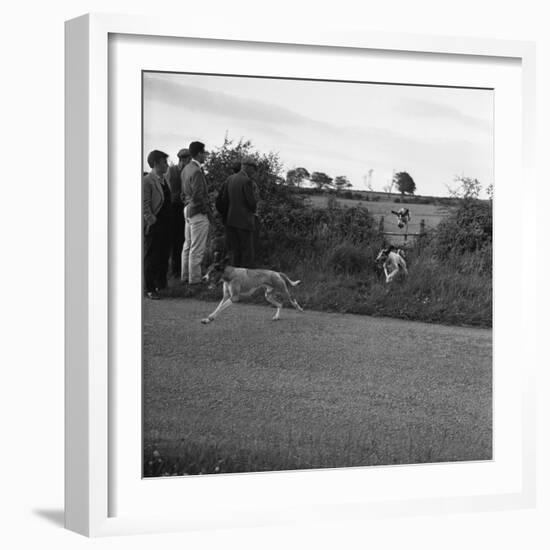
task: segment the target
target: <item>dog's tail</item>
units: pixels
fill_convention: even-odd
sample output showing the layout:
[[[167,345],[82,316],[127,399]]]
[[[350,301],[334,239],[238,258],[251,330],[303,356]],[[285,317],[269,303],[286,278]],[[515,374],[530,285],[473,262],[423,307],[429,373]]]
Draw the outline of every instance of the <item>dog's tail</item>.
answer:
[[[294,281],[290,280],[284,273],[280,273],[281,277],[289,284],[294,287],[301,283],[301,281],[300,280]]]

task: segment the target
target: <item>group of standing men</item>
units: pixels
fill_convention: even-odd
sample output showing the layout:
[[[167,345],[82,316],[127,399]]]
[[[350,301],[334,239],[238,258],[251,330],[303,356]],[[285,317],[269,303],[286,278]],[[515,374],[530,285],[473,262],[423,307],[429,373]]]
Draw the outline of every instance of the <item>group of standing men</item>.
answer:
[[[214,222],[214,215],[209,199],[206,179],[202,166],[206,158],[205,144],[194,140],[187,149],[181,149],[178,153],[178,164],[168,168],[168,154],[154,149],[146,159],[151,170],[143,179],[144,265],[145,294],[149,299],[158,299],[160,290],[166,288],[169,265],[174,277],[192,286],[200,284],[202,275],[202,263],[205,255],[209,231]],[[231,265],[238,267],[253,267],[254,259],[255,236],[258,225],[256,211],[258,199],[258,188],[253,179],[257,169],[256,161],[251,157],[244,157],[229,178],[224,182],[216,200],[216,208],[221,215],[226,235],[225,242],[227,250],[231,256]]]

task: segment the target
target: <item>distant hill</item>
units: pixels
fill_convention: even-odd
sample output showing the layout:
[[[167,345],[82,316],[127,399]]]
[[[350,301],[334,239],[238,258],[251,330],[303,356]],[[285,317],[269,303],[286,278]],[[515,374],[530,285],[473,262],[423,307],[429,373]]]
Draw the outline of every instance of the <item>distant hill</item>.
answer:
[[[354,190],[345,190],[338,193],[334,190],[324,190],[320,191],[315,188],[305,188],[296,188],[296,192],[302,194],[310,196],[329,196],[333,195],[342,199],[375,202],[381,201],[402,204],[427,204],[449,206],[458,206],[460,199],[452,197],[426,196],[424,195],[407,195],[403,196],[399,193],[389,193],[378,191]]]

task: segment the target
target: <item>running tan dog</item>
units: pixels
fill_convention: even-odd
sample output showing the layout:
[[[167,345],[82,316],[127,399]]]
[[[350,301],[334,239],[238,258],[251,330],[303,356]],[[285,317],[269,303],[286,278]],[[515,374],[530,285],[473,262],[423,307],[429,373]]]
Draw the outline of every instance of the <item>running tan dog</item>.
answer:
[[[215,310],[207,318],[200,320],[204,325],[213,321],[219,314],[233,303],[239,301],[240,297],[250,295],[259,288],[265,289],[266,300],[278,308],[272,320],[279,320],[282,304],[275,299],[276,294],[287,297],[293,307],[299,311],[304,311],[291,295],[287,285],[297,286],[301,281],[292,281],[283,273],[276,272],[271,270],[238,268],[228,265],[227,259],[218,262],[216,257],[214,262],[208,269],[202,280],[209,281],[211,287],[215,286],[219,281],[223,280],[223,298]]]

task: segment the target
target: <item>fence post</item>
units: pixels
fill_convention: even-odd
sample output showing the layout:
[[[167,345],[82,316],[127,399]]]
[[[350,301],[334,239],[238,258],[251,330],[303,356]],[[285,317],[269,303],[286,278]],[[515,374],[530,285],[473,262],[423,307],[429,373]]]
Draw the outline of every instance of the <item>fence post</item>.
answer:
[[[379,233],[383,233],[384,231],[384,216],[381,216],[379,222]]]
[[[420,226],[420,235],[423,235],[425,232],[425,220],[423,219],[421,219]]]

